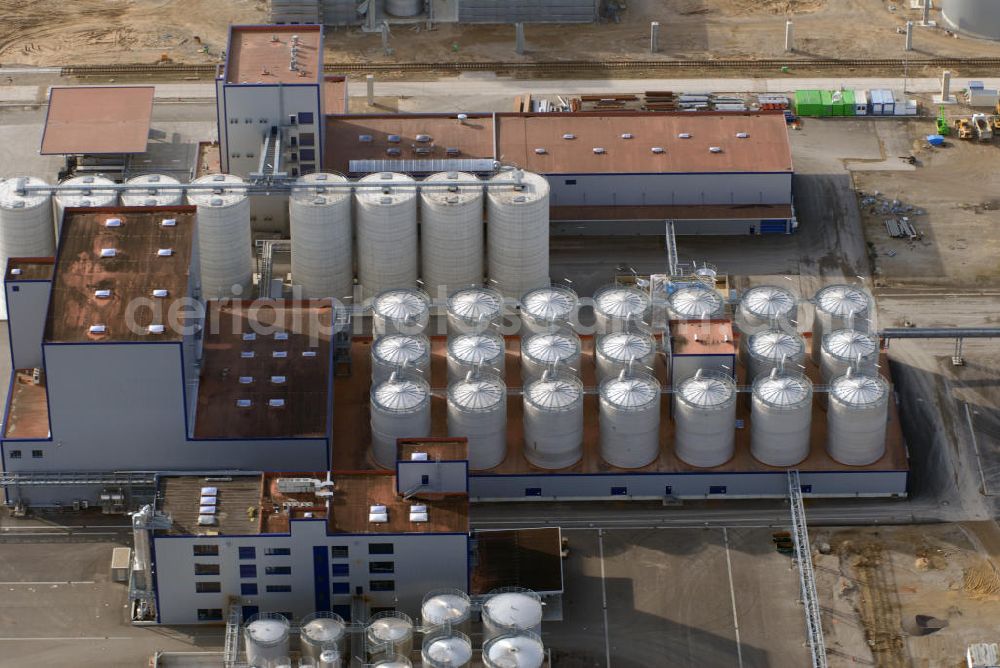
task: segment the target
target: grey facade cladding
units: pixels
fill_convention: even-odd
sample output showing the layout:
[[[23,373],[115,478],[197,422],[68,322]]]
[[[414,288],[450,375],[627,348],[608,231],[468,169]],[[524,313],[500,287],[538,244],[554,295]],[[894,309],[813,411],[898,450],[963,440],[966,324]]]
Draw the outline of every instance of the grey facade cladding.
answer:
[[[51,280],[31,280],[29,281],[6,281],[5,286],[11,353],[13,369],[41,368],[43,364],[41,343],[45,324],[51,286]]]
[[[569,220],[551,221],[550,232],[552,236],[559,237],[594,236],[655,236],[662,239],[664,232],[664,220],[601,220],[583,219],[579,221]],[[705,219],[684,219],[670,218],[674,223],[676,236],[737,236],[757,233],[765,221],[774,220],[757,217],[747,218]],[[794,228],[789,219],[785,227],[785,233],[791,233]]]
[[[458,19],[460,23],[592,23],[598,19],[599,0],[458,0]]]
[[[788,204],[792,201],[792,174],[783,173],[628,174],[546,174],[551,190],[551,205],[556,206],[668,206],[731,205]]]

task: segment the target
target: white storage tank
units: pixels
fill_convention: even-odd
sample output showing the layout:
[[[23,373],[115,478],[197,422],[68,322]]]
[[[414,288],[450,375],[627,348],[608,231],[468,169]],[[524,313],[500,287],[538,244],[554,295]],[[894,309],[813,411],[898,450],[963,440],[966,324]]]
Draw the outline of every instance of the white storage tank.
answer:
[[[791,291],[781,287],[768,285],[764,285],[751,288],[744,292],[740,300],[736,322],[744,335],[753,333],[762,329],[788,324],[795,320],[797,315],[797,300]]]
[[[809,455],[810,447],[813,390],[811,381],[800,373],[774,369],[768,374],[754,380],[751,407],[751,450],[754,457],[763,463],[773,466],[788,467],[803,461]]]
[[[421,655],[423,668],[461,668],[470,665],[473,654],[472,643],[468,635],[456,630],[441,630],[425,635],[422,645]]]
[[[415,287],[418,276],[418,257],[417,194],[414,187],[400,187],[400,184],[413,184],[414,179],[406,175],[388,172],[371,174],[360,179],[360,183],[378,183],[382,187],[362,187],[356,189],[356,226],[358,279],[365,298],[389,289]]]
[[[571,328],[571,323],[576,320],[579,307],[579,298],[573,290],[565,286],[553,285],[532,290],[524,294],[520,299],[521,331],[522,337],[543,333],[550,333]]]
[[[543,643],[537,634],[526,631],[517,633],[503,634],[484,642],[482,650],[482,657],[484,668],[542,668],[545,661],[545,652]]]
[[[377,338],[371,346],[372,366],[372,384],[377,385],[387,380],[395,372],[400,372],[400,376],[414,375],[431,383],[430,341],[423,335],[393,334]]]
[[[351,192],[346,189],[326,187],[331,184],[347,184],[347,179],[338,175],[326,173],[314,173],[303,176],[297,180],[289,198],[289,219],[290,227],[292,283],[301,287],[301,299],[332,297],[342,301],[353,294],[353,260],[351,215],[352,203]]]
[[[644,467],[657,459],[659,453],[659,439],[661,386],[654,377],[645,373],[628,373],[623,370],[618,377],[609,378],[600,384],[600,445],[602,458],[610,465],[627,469]]]
[[[347,632],[345,623],[342,617],[336,613],[321,611],[307,616],[300,621],[300,649],[302,658],[311,660],[315,663],[322,663],[321,658],[324,652],[332,651],[336,652],[338,661],[340,657],[345,654],[345,646],[347,638]]]
[[[786,369],[803,364],[805,356],[805,342],[801,336],[788,333],[779,329],[769,329],[755,332],[749,336],[746,348],[745,360],[747,371],[747,383],[752,384],[757,378],[766,375],[784,361]]]
[[[674,394],[675,400],[675,450],[678,457],[690,465],[703,468],[719,466],[727,462],[734,455],[735,443],[736,388],[732,378],[724,373],[699,370],[694,376],[679,383]]]
[[[131,187],[122,192],[121,198],[123,206],[178,206],[183,204],[184,194],[180,188],[173,188],[169,186],[177,186],[180,182],[172,176],[160,174],[144,174],[127,180],[125,184]]]
[[[702,283],[690,283],[677,288],[668,298],[668,312],[671,320],[700,320],[706,318],[721,318],[724,314],[725,304],[717,290]]]
[[[456,589],[436,589],[428,592],[424,597],[421,607],[421,621],[425,630],[441,627],[449,627],[467,633],[471,618],[472,606],[470,598],[466,592]]]
[[[496,373],[501,377],[505,377],[506,348],[504,339],[500,335],[490,332],[486,332],[479,334],[470,334],[457,336],[449,338],[447,346],[447,356],[448,380],[449,384],[465,378],[470,371],[483,371]]]
[[[115,186],[114,181],[100,175],[85,175],[72,177],[61,182],[60,186],[73,186],[73,189],[61,189],[56,192],[54,204],[57,239],[61,230],[64,212],[66,208],[87,208],[110,207],[116,206],[118,202],[118,192],[113,188],[109,189],[105,186]]]
[[[380,335],[399,333],[408,334],[419,334],[424,332],[430,319],[430,298],[425,292],[415,289],[389,289],[376,295],[372,301],[373,323],[373,334]]]
[[[448,389],[447,418],[449,435],[468,438],[469,468],[476,470],[490,469],[500,464],[507,455],[507,395],[505,382],[495,374],[469,372],[465,378],[451,384]]]
[[[282,615],[275,613],[260,613],[251,617],[247,622],[244,628],[244,638],[248,663],[252,666],[269,666],[280,660],[289,657],[289,639],[290,625],[288,620]]]
[[[491,178],[490,183],[510,184],[499,187],[489,187],[487,198],[487,240],[488,272],[491,283],[506,297],[517,298],[526,292],[549,284],[549,185],[546,179],[538,174],[511,169]]]
[[[827,451],[831,457],[842,464],[861,466],[873,463],[881,458],[885,452],[886,427],[888,418],[889,386],[880,375],[861,373],[856,374],[849,368],[844,375],[832,380],[830,384],[828,411]]]
[[[431,394],[429,384],[423,379],[412,377],[401,377],[393,373],[388,380],[374,387],[371,391],[371,418],[372,452],[375,463],[384,468],[391,469],[395,467],[397,455],[397,439],[402,438],[417,438],[429,436],[431,431]]]
[[[47,257],[55,254],[55,241],[53,221],[52,198],[49,192],[25,192],[21,194],[17,193],[20,184],[36,186],[48,185],[42,180],[34,177],[16,177],[0,183],[0,262],[2,262],[3,272],[7,270],[8,260],[12,257]],[[5,295],[1,300],[0,317],[7,319]]]
[[[413,649],[413,638],[414,626],[411,618],[402,612],[394,611],[384,611],[373,615],[366,629],[365,637],[368,655],[371,662],[377,659],[400,657],[408,657]]]
[[[577,335],[568,331],[558,333],[533,335],[523,340],[521,348],[521,381],[522,387],[541,377],[546,370],[554,370],[563,375],[579,376],[580,368],[581,341]]]
[[[386,0],[385,9],[386,13],[396,17],[403,17],[405,18],[418,16],[423,13],[424,4],[423,0]]]
[[[371,664],[372,668],[412,668],[412,663],[410,659],[403,656],[397,655],[377,660]]]
[[[314,664],[316,668],[341,668],[342,664],[342,653],[334,649],[329,649],[322,652]],[[304,666],[309,667],[307,658],[302,660],[307,661]],[[300,668],[304,665],[300,661]]]
[[[524,406],[523,416],[524,440],[524,455],[531,464],[542,469],[558,469],[572,466],[583,457],[583,414],[584,396],[582,383],[576,377],[556,374],[546,371],[541,378],[526,386],[523,394]]]
[[[598,383],[610,378],[617,377],[621,371],[630,368],[634,371],[638,372],[644,368],[653,368],[655,363],[656,341],[652,336],[641,332],[615,332],[598,337],[595,346],[595,357]]]
[[[448,330],[450,335],[472,334],[487,331],[500,322],[502,317],[504,304],[502,295],[497,291],[490,288],[478,287],[470,287],[457,290],[449,296],[447,304]]]
[[[250,215],[250,203],[244,189],[236,187],[245,183],[238,175],[216,174],[199,178],[191,183],[211,185],[211,189],[197,189],[188,191],[189,204],[197,206],[197,227],[201,274],[202,296],[206,299],[214,299],[234,297],[251,298],[252,280],[254,269]]]
[[[826,333],[823,337],[820,362],[821,376],[825,384],[829,384],[833,378],[843,375],[849,367],[854,367],[856,371],[874,373],[878,363],[879,351],[878,341],[875,336],[852,329],[842,329]]]
[[[421,275],[425,288],[436,298],[445,296],[459,287],[482,284],[484,275],[483,187],[478,185],[466,186],[450,185],[446,187],[422,187],[421,192]],[[443,184],[479,181],[473,174],[462,172],[443,172],[430,175],[424,180],[424,184]]]
[[[637,288],[619,285],[609,285],[598,290],[594,296],[595,330],[597,334],[605,334],[615,332],[630,331],[649,323],[651,312],[651,299],[647,293]]]
[[[855,329],[867,332],[871,305],[870,296],[863,290],[854,286],[843,284],[834,284],[819,290],[814,297],[815,313],[812,331],[811,356],[814,363],[819,365],[823,338],[826,333],[840,329]]]
[[[482,606],[483,641],[486,642],[500,636],[515,633],[530,632],[540,636],[543,609],[540,597],[536,592],[521,588],[511,587],[491,591]]]

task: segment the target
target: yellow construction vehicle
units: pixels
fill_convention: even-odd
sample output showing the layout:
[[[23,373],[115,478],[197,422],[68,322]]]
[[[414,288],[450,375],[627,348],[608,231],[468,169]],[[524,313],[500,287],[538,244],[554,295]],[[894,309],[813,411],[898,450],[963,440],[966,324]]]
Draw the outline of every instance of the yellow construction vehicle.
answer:
[[[974,134],[972,125],[969,119],[965,118],[961,118],[954,121],[954,125],[960,139],[972,139]]]
[[[972,120],[978,140],[984,142],[991,141],[993,137],[993,133],[992,126],[986,115],[977,113],[972,116]]]

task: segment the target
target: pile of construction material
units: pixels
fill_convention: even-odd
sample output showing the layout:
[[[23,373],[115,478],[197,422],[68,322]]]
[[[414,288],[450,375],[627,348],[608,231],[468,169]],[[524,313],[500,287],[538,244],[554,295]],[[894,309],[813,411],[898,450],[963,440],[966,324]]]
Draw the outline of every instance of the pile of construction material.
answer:
[[[925,214],[924,210],[904,203],[897,199],[889,199],[885,197],[878,191],[869,194],[859,191],[860,206],[873,216],[882,216],[885,228],[890,237],[917,240],[923,237],[911,223],[911,217]]]
[[[713,93],[703,92],[646,91],[642,94],[601,95],[603,94],[583,95],[571,100],[571,111],[748,111],[746,101],[741,97],[717,95]]]

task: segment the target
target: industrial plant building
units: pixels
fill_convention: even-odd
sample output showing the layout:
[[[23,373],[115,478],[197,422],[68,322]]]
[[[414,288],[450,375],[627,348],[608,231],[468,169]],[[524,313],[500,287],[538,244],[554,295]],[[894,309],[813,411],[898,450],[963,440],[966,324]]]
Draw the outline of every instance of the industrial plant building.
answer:
[[[383,22],[398,23],[461,23],[484,24],[513,23],[591,23],[598,20],[603,5],[610,4],[601,0],[521,0],[517,2],[506,0],[380,0],[366,3],[355,0],[270,0],[270,15],[272,23],[299,24],[324,24],[330,26],[367,25],[371,30]]]

